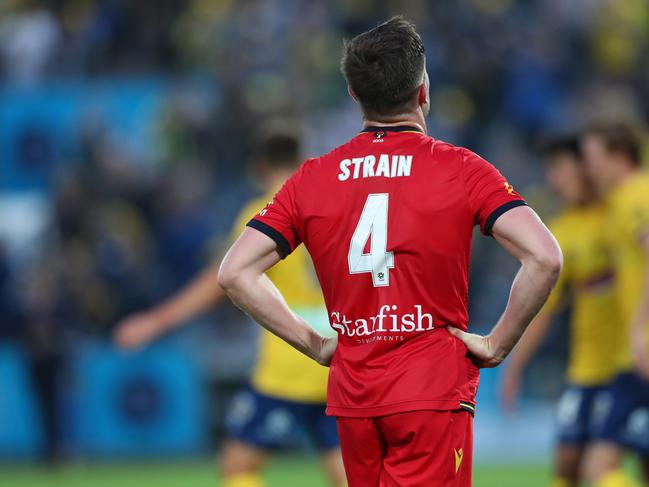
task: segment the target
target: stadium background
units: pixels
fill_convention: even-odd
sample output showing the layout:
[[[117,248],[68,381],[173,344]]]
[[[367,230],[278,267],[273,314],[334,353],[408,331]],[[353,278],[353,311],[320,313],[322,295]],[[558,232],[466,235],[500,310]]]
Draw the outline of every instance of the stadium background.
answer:
[[[398,12],[415,21],[425,41],[433,107],[428,121],[431,135],[476,150],[500,167],[541,214],[550,216],[557,206],[545,187],[536,143],[543,134],[567,130],[598,117],[645,121],[649,110],[649,0],[405,0],[398,2],[362,0],[144,0],[2,0],[0,8],[0,486],[217,485],[211,455],[222,433],[223,413],[232,394],[245,380],[252,364],[257,333],[232,307],[223,306],[140,353],[119,352],[109,339],[116,320],[168,296],[211,259],[244,201],[259,192],[248,164],[255,130],[273,119],[291,120],[304,137],[307,155],[321,153],[352,136],[360,127],[360,114],[347,95],[339,67],[341,41]],[[476,421],[476,486],[543,485],[549,476],[553,405],[561,388],[567,334],[560,319],[528,373],[519,411],[505,415],[498,404],[498,370],[484,372]],[[471,315],[473,330],[488,330],[504,306],[515,265],[492,241],[478,239],[472,267]],[[288,453],[268,470],[269,485],[325,485],[312,457]]]

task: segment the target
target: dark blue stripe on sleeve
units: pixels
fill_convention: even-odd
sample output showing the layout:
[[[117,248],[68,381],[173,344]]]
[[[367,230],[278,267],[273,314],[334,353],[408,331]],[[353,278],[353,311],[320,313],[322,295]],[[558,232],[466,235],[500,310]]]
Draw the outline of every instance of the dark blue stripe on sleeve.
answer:
[[[291,248],[288,242],[284,236],[279,232],[270,226],[256,219],[252,219],[247,225],[247,226],[259,231],[263,233],[275,241],[282,259],[286,258],[291,252]]]
[[[492,212],[487,219],[483,232],[486,235],[491,235],[493,226],[498,218],[508,211],[514,208],[521,206],[526,206],[526,202],[523,200],[514,200],[506,203],[500,206],[493,211]]]

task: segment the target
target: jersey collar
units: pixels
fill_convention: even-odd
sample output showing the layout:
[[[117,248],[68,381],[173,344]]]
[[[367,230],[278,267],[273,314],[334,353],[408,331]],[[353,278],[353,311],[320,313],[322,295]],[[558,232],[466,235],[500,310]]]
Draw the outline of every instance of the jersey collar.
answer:
[[[371,126],[367,127],[360,132],[362,133],[366,133],[389,132],[416,132],[422,134],[424,133],[418,128],[413,126],[403,125],[398,125],[396,126]]]

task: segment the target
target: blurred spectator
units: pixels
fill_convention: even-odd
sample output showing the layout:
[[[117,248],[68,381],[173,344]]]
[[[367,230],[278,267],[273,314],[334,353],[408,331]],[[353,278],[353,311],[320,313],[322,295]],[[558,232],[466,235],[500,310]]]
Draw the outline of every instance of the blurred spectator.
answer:
[[[0,21],[0,53],[2,57],[4,75],[11,81],[26,83],[34,82],[44,75],[50,66],[61,38],[60,26],[56,17],[51,10],[47,8],[47,3],[36,0],[16,0],[10,3],[15,4],[14,8],[0,7],[0,11],[5,10]]]

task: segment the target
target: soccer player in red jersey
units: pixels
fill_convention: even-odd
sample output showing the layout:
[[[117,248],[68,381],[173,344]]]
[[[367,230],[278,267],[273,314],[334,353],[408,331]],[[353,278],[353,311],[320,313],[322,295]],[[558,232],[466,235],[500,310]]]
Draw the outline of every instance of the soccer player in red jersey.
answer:
[[[233,301],[268,329],[320,363],[330,365],[327,413],[336,417],[349,487],[471,486],[472,422],[480,367],[495,367],[507,356],[554,286],[561,267],[562,255],[553,236],[496,168],[474,153],[427,136],[425,119],[430,105],[423,44],[413,25],[397,17],[345,43],[342,67],[352,97],[359,102],[364,117],[363,130],[345,144],[320,157],[307,160],[251,222],[226,255],[219,272],[219,281]],[[489,336],[467,333],[468,272],[473,226],[477,225],[521,262],[506,309]],[[289,308],[264,272],[304,242],[315,266],[333,328],[338,332],[338,339],[324,339]]]

